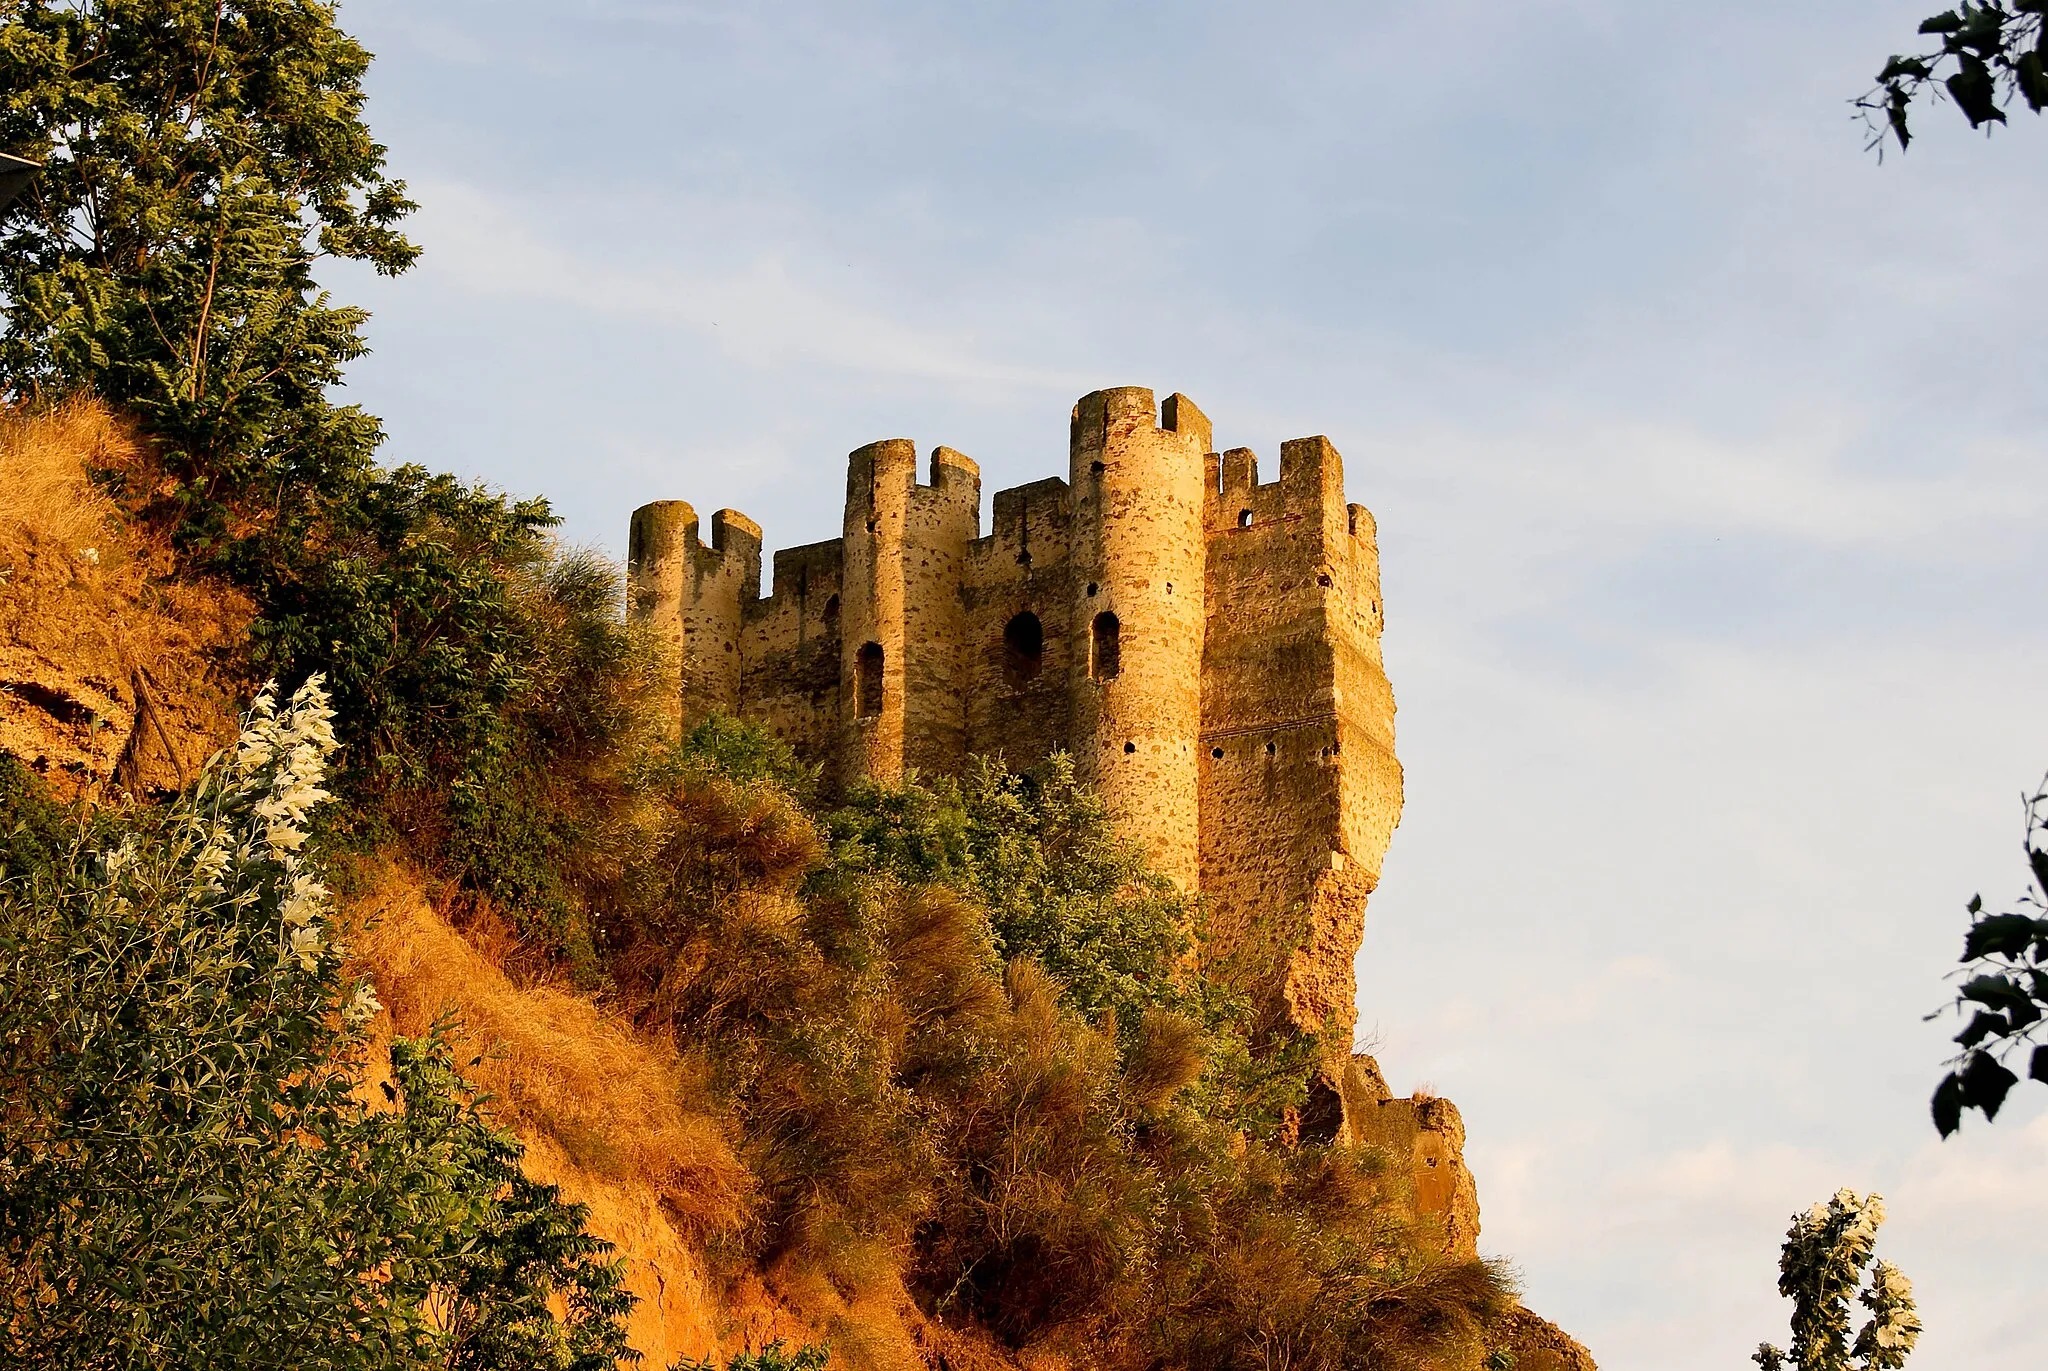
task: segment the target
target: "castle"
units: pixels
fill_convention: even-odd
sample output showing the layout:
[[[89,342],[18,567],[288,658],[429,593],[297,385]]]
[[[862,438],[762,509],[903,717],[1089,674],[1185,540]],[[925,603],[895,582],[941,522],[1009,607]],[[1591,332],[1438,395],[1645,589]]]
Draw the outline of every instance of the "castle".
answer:
[[[1261,484],[1251,450],[1213,451],[1211,423],[1188,398],[1128,386],[1085,395],[1072,412],[1068,474],[996,493],[990,530],[981,533],[979,468],[961,453],[939,446],[921,484],[913,442],[884,440],[850,454],[842,537],[775,553],[772,595],[761,596],[761,528],[732,509],[713,514],[708,543],[689,504],[665,500],[636,510],[629,540],[629,611],[666,641],[679,674],[674,698],[684,719],[719,711],[760,722],[822,768],[827,784],[958,772],[970,754],[996,755],[1019,770],[1061,749],[1158,867],[1209,907],[1210,961],[1273,1021],[1329,1032],[1342,1050],[1355,1022],[1353,956],[1402,800],[1391,691],[1379,652],[1382,618],[1375,526],[1365,507],[1346,503],[1339,452],[1322,436],[1283,443],[1277,480]]]

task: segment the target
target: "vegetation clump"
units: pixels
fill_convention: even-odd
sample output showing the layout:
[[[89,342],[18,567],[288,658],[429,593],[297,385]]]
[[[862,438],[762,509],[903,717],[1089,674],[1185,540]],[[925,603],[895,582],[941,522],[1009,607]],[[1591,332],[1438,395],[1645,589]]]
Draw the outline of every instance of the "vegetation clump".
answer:
[[[519,1145],[488,1122],[456,1071],[443,1035],[393,1042],[382,1110],[365,1104],[365,1023],[380,1009],[371,984],[348,976],[309,828],[336,743],[317,677],[282,706],[260,693],[234,748],[167,809],[80,815],[60,843],[56,816],[33,796],[16,808],[0,905],[0,1340],[10,1364],[91,1367],[139,1364],[363,1368],[428,1366],[596,1368],[627,1355],[618,1321],[628,1304],[606,1244],[583,1232],[581,1211],[521,1173]]]

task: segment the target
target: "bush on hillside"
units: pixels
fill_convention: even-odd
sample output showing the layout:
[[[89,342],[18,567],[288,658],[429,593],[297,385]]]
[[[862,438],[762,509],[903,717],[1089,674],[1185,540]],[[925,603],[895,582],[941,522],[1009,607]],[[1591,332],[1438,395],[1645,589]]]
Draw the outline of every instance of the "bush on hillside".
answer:
[[[621,1322],[631,1303],[605,1245],[582,1231],[582,1211],[519,1172],[520,1147],[481,1117],[440,1033],[392,1045],[391,1109],[371,1111],[356,1093],[366,1066],[364,1024],[379,1008],[368,982],[347,984],[308,830],[335,741],[317,680],[281,708],[261,695],[233,752],[168,809],[97,813],[63,825],[13,777],[8,879],[0,885],[0,1319],[0,1343],[10,1364],[85,1367],[138,1365],[527,1368],[597,1371],[626,1354]]]
[[[1027,778],[978,763],[965,780],[856,787],[843,805],[820,815],[779,784],[794,762],[752,726],[716,719],[635,770],[647,844],[599,951],[619,997],[638,1019],[707,1054],[762,1190],[755,1225],[733,1255],[777,1269],[811,1268],[845,1289],[874,1281],[873,1252],[901,1252],[918,1302],[942,1318],[968,1320],[1021,1347],[1065,1330],[1145,1360],[1224,1369],[1287,1360],[1302,1367],[1478,1365],[1491,1327],[1513,1304],[1500,1271],[1436,1254],[1403,1218],[1402,1178],[1372,1148],[1295,1146],[1285,1125],[1321,1044],[1246,1039],[1236,1005],[1202,983],[1186,924],[1196,912],[1117,838],[1100,804],[1060,761]]]

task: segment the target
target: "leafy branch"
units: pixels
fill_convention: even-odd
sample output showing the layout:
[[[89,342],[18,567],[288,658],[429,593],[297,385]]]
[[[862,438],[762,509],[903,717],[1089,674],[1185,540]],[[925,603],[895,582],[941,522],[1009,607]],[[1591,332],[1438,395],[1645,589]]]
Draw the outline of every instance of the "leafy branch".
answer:
[[[2038,114],[2048,103],[2048,0],[1966,0],[1963,4],[1922,21],[1918,33],[1939,38],[1940,46],[1915,55],[1893,55],[1878,75],[1873,89],[1854,102],[1870,135],[1868,146],[1881,152],[1888,137],[1895,138],[1902,152],[1910,143],[1909,112],[1916,99],[1938,100],[1944,91],[1974,128],[2007,121],[2005,107],[2022,100]]]
[[[2037,844],[2036,835],[2048,835],[2048,777],[2034,794],[2024,797],[2027,833],[2023,844],[2034,881],[2014,912],[1986,914],[1981,896],[1973,896],[1967,907],[1972,917],[1959,967],[1949,978],[1962,980],[1952,1004],[1935,1013],[1970,1011],[1969,1023],[1953,1039],[1962,1049],[1949,1063],[1951,1068],[1933,1094],[1932,1111],[1936,1127],[1944,1138],[1958,1129],[1963,1111],[1975,1108],[1993,1120],[2019,1077],[2005,1062],[2031,1047],[2028,1076],[2048,1084],[2048,1042],[2039,1041],[2048,1017],[2048,844]]]

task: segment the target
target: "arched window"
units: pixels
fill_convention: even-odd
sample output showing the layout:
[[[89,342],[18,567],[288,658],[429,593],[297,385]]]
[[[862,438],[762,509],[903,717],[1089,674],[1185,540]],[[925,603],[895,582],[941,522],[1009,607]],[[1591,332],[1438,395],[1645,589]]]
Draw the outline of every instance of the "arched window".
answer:
[[[877,717],[882,711],[884,653],[879,643],[868,642],[859,649],[857,656],[856,700],[858,716],[862,718]]]
[[[1043,627],[1038,617],[1030,611],[1023,611],[1012,617],[1005,627],[1003,637],[1005,678],[1013,688],[1025,685],[1038,675],[1043,663],[1044,641]]]
[[[1096,680],[1112,679],[1120,674],[1120,624],[1116,614],[1106,611],[1094,616],[1092,631],[1091,673]]]

